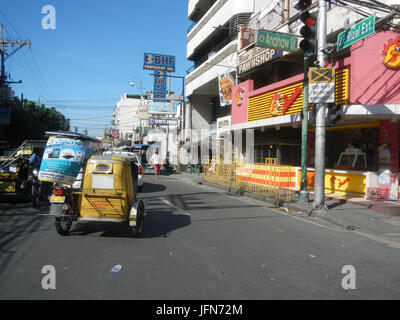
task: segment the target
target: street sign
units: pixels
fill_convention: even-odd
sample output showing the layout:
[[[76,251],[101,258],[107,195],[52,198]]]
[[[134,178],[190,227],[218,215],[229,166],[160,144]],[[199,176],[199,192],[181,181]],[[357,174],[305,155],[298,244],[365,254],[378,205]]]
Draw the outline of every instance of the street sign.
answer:
[[[377,16],[373,15],[359,22],[349,29],[342,32],[338,35],[337,42],[337,51],[342,50],[363,39],[367,37],[375,32],[375,20]]]
[[[309,68],[309,103],[331,103],[335,102],[335,67],[324,67],[322,68]]]
[[[311,83],[331,82],[334,82],[335,78],[335,71],[334,67],[327,67],[323,68],[310,68],[310,75],[309,79]]]
[[[144,53],[144,58],[143,69],[148,70],[155,70],[171,72],[175,72],[175,56],[171,56],[158,54],[148,53]]]
[[[265,30],[260,29],[257,33],[257,40],[256,45],[260,47],[264,47],[269,48],[276,49],[284,51],[289,51],[294,52],[298,50],[298,37],[293,35],[282,33],[272,32]]]
[[[180,123],[178,123],[178,119],[170,118],[151,118],[149,119],[149,123],[150,125],[167,126],[176,126]]]
[[[281,56],[282,56],[282,51],[273,49],[259,47],[255,47],[250,49],[245,52],[240,54],[237,60],[238,62],[238,75],[242,75],[252,70]]]

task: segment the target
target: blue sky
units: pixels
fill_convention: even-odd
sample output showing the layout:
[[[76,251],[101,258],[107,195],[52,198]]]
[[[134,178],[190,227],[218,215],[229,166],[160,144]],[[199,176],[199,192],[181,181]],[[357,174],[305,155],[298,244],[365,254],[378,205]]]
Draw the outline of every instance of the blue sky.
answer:
[[[71,119],[71,129],[77,126],[80,132],[87,128],[89,135],[96,136],[102,133],[102,129],[110,126],[111,114],[117,102],[123,93],[140,94],[138,78],[142,79],[143,92],[153,89],[152,71],[143,70],[143,53],[148,52],[176,56],[176,72],[172,75],[183,76],[192,63],[186,60],[186,29],[191,25],[187,17],[187,0],[154,0],[150,1],[136,0],[97,1],[91,0],[45,0],[17,0],[9,1],[1,0],[0,23],[6,24],[7,38],[14,40],[30,40],[32,44],[30,49],[23,47],[6,61],[6,72],[11,74],[11,78],[16,81],[23,80],[22,84],[11,85],[15,94],[36,102],[41,101],[48,107],[54,105],[67,117]],[[45,16],[41,8],[46,5],[52,5],[56,10],[56,30],[46,30],[42,28],[42,20]],[[176,79],[171,82],[171,90],[181,93],[182,88],[181,80]],[[137,86],[130,87],[131,80],[137,81]]]

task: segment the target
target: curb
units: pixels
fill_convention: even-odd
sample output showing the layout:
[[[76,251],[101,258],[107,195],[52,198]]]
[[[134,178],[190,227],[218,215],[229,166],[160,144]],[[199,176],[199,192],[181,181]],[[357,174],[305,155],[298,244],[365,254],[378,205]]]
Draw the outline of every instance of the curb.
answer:
[[[197,184],[201,184],[206,185],[220,189],[224,190],[233,195],[245,196],[251,198],[262,201],[267,202],[276,206],[277,208],[285,206],[286,207],[293,210],[300,211],[305,215],[310,216],[314,216],[318,217],[323,218],[330,222],[335,223],[334,221],[325,217],[324,210],[319,210],[313,209],[311,205],[305,205],[291,202],[289,203],[282,200],[278,200],[272,199],[256,194],[249,192],[243,191],[233,188],[209,182],[201,181],[203,180],[198,181],[184,177],[179,178]],[[400,206],[394,205],[387,203],[387,204],[382,201],[370,201],[366,202],[362,201],[356,201],[332,197],[333,196],[328,196],[325,200],[331,200],[345,204],[351,204],[361,206],[374,211],[380,214],[382,214],[395,217],[396,216],[400,217]]]

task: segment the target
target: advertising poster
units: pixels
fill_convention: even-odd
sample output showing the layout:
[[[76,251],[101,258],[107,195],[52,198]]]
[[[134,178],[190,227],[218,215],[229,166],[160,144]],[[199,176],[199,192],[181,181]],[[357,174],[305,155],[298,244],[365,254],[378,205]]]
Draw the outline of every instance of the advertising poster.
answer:
[[[232,92],[233,88],[235,85],[235,83],[229,72],[227,72],[223,74],[220,74],[218,78],[219,88],[220,102],[220,106],[224,106],[231,105],[232,103]]]
[[[66,138],[62,138],[50,137],[46,145],[39,173],[39,180],[63,184],[72,185],[78,174],[85,158],[85,150],[82,141]]]

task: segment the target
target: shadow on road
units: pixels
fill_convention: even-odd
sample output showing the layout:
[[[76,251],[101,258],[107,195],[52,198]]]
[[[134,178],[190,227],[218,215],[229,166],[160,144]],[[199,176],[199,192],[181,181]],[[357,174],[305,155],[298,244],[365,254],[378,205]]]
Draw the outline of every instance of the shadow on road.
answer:
[[[146,183],[143,183],[142,191],[139,193],[146,193],[161,192],[167,189],[167,187],[161,184],[157,184],[145,182]]]
[[[143,237],[149,238],[158,237],[167,237],[169,233],[180,228],[186,227],[191,224],[191,219],[190,215],[173,213],[173,211],[147,211],[144,222]]]
[[[146,213],[141,238],[167,237],[169,233],[177,229],[190,225],[191,221],[190,216],[182,214],[175,214],[171,211],[148,211]],[[102,237],[125,238],[134,238],[131,230],[126,222],[122,223],[92,222],[79,222],[74,225],[69,236],[88,236],[88,235],[100,233],[98,236]]]
[[[97,233],[101,233],[98,235],[101,237],[126,238],[134,238],[131,230],[126,222],[121,223],[99,222],[78,222],[73,225],[73,228],[69,236],[85,236]]]

